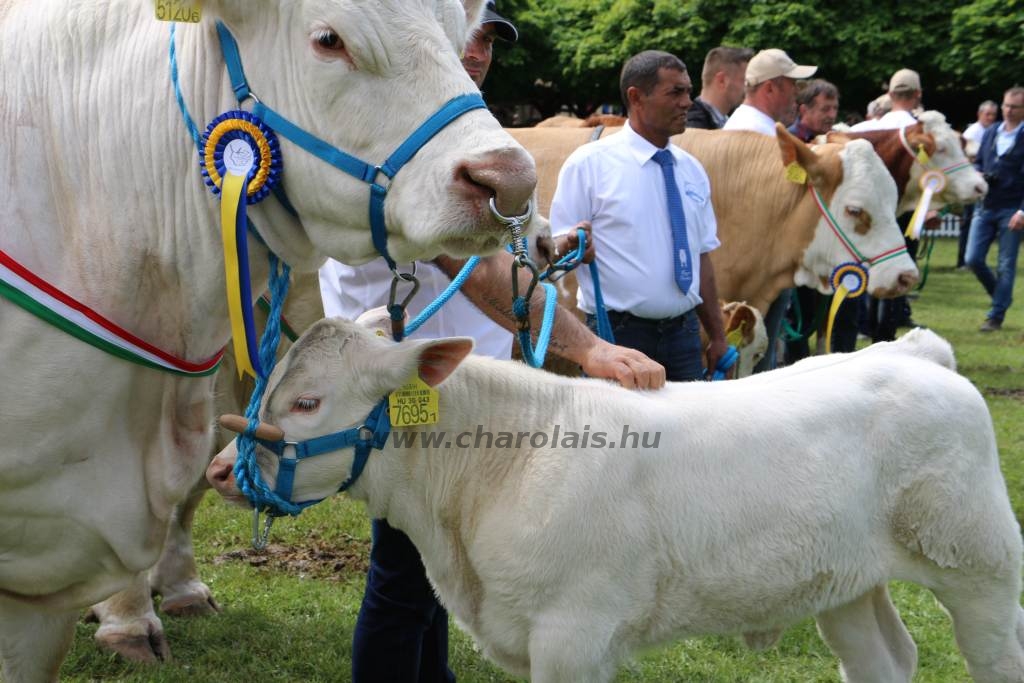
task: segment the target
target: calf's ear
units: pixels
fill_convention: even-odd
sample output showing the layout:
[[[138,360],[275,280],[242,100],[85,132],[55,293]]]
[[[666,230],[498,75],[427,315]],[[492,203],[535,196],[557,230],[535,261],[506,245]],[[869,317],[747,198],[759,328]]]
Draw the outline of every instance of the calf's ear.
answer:
[[[473,349],[474,343],[472,339],[467,337],[455,337],[419,343],[417,350],[418,370],[419,377],[430,386],[436,386],[446,379]]]

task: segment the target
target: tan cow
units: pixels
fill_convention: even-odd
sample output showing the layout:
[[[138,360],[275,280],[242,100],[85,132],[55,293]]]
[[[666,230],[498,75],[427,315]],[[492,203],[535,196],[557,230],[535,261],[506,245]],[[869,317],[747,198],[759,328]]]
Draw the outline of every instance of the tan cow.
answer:
[[[709,175],[721,246],[711,254],[720,297],[725,300],[746,301],[764,312],[782,290],[800,284],[831,294],[828,278],[836,265],[857,259],[827,224],[808,187],[786,180],[785,167],[796,160],[803,168],[853,249],[868,261],[903,246],[903,237],[895,221],[896,187],[879,158],[863,140],[809,147],[780,127],[777,140],[751,132],[690,130],[672,140],[699,160]],[[537,196],[540,213],[548,214],[559,171],[568,154],[591,139],[591,129],[507,129],[534,156],[538,174]],[[883,299],[904,294],[918,279],[918,271],[908,256],[902,254],[869,267],[871,295]]]

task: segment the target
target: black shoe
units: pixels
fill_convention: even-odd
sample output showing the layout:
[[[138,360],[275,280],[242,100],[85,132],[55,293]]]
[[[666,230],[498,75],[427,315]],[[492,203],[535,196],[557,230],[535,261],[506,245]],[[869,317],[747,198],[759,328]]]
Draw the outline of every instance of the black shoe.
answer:
[[[926,325],[921,324],[917,322],[911,318],[907,318],[897,324],[897,328],[915,328],[928,329]]]
[[[1001,329],[1002,321],[993,318],[989,318],[980,326],[979,331],[983,333],[998,331]]]

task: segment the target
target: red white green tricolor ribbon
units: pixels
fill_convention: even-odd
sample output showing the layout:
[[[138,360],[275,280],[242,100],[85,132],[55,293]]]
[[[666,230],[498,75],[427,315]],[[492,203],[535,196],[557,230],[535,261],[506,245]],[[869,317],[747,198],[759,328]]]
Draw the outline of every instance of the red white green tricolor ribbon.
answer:
[[[86,305],[38,277],[0,249],[0,294],[31,313],[69,334],[114,356],[148,367],[186,376],[206,376],[216,371],[223,355],[223,350],[206,360],[198,362],[183,360],[133,335]]]

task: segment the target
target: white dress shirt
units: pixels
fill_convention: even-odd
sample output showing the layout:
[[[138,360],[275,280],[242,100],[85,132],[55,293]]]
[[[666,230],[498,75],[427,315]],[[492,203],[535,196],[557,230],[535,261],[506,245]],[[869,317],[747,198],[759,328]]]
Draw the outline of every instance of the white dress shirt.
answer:
[[[693,279],[685,295],[675,282],[674,248],[662,168],[651,158],[659,149],[632,130],[627,121],[620,132],[579,147],[570,155],[561,169],[550,212],[553,235],[569,233],[580,220],[591,221],[603,298],[607,309],[650,319],[663,319],[679,316],[700,304],[700,255],[718,247],[717,226],[711,202],[710,184],[706,172],[694,157],[673,144],[667,145],[674,158],[675,177],[684,208]],[[592,281],[587,267],[575,270],[579,284],[578,307],[585,312],[595,313]]]
[[[341,317],[354,320],[366,310],[387,305],[393,275],[382,257],[381,258],[359,266],[349,266],[329,258],[318,273],[325,317]],[[415,332],[408,337],[414,339],[431,339],[455,336],[469,336],[475,340],[474,353],[505,360],[510,359],[513,339],[511,333],[502,328],[484,314],[461,292],[457,293]],[[417,262],[416,276],[420,283],[420,289],[408,306],[409,320],[413,319],[441,293],[450,283],[448,276],[432,263]],[[409,292],[408,284],[400,283],[398,294],[403,296]]]
[[[969,126],[967,128],[962,134],[965,139],[974,143],[980,145],[982,138],[988,127],[983,125],[979,122],[976,121]]]
[[[730,116],[722,130],[749,130],[776,138],[775,120],[760,110],[750,105],[741,104]]]

